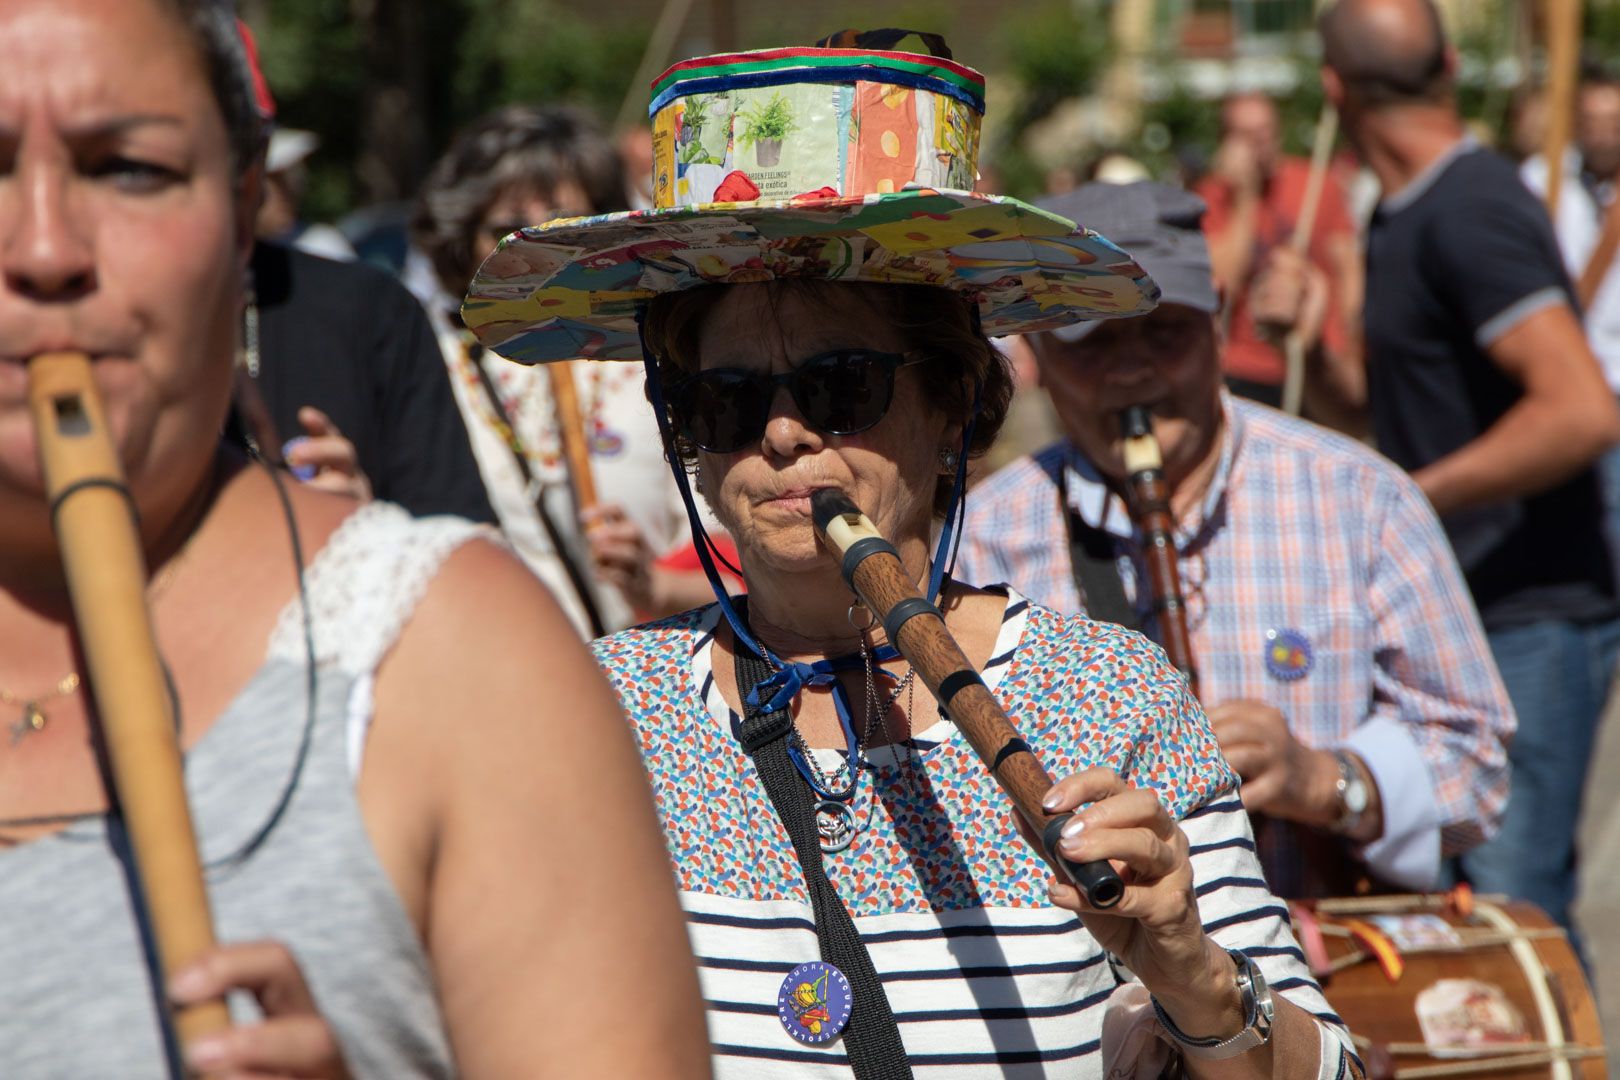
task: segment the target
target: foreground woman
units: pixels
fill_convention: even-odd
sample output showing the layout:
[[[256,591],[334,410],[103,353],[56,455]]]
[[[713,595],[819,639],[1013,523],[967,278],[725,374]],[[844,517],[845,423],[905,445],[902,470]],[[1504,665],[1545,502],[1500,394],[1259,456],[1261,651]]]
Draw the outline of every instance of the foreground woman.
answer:
[[[1195,1077],[1335,1077],[1357,1068],[1262,879],[1233,776],[1187,688],[1146,640],[1104,624],[1060,616],[1003,589],[970,589],[943,574],[967,459],[984,451],[1006,415],[1010,378],[985,336],[1148,310],[1157,291],[1128,257],[1099,238],[1012,201],[929,189],[971,183],[983,83],[943,57],[876,51],[894,43],[881,32],[838,49],[782,50],[686,62],[654,84],[655,188],[664,211],[555,223],[510,237],[479,273],[463,315],[494,350],[531,363],[573,354],[583,340],[599,358],[646,358],[682,485],[688,477],[736,541],[748,596],[603,639],[595,647],[640,734],[701,969],[718,1074],[726,1076],[1153,1076],[1173,1052]],[[853,600],[811,524],[810,493],[826,486],[846,492],[896,546],[911,577],[940,601],[948,626],[1059,783],[1047,805],[1079,812],[1061,850],[1075,861],[1111,860],[1128,884],[1117,908],[1094,910],[1023,842],[995,782],[887,639],[880,621]],[[784,770],[755,718],[786,705],[791,711]]]
[[[208,1075],[297,1077],[696,1076],[706,1072],[691,964],[643,781],[610,694],[552,601],[514,559],[454,518],[416,522],[386,503],[364,506],[285,482],[224,449],[241,281],[257,202],[259,134],[231,11],[207,0],[0,0],[0,405],[0,973],[0,1076],[28,1078],[179,1075],[164,1044],[158,1002],[215,999],[229,989],[250,991],[263,1017],[185,1048],[189,1064]],[[119,818],[110,808],[27,401],[29,358],[53,349],[88,352],[140,520],[155,633],[177,696],[187,779],[222,946],[162,986],[148,972]],[[637,1024],[619,1022],[619,1003],[633,1001]]]

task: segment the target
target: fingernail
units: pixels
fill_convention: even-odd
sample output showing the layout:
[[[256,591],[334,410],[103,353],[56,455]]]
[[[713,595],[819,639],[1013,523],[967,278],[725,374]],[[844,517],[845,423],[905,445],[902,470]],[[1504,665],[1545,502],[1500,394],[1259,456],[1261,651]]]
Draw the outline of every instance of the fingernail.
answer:
[[[1054,787],[1043,797],[1042,804],[1045,809],[1052,810],[1058,808],[1062,802],[1062,795],[1060,791]]]
[[[186,1046],[184,1054],[188,1066],[195,1072],[206,1072],[222,1064],[226,1056],[226,1048],[223,1040],[216,1036],[201,1036]]]
[[[202,971],[194,967],[182,969],[171,977],[168,984],[170,997],[177,1000],[190,1001],[201,997],[206,991],[206,977]]]
[[[1076,816],[1071,818],[1062,828],[1061,833],[1062,838],[1067,839],[1072,839],[1080,835],[1085,827],[1085,822],[1080,818]]]
[[[291,463],[289,459],[294,451],[308,440],[304,437],[296,437],[287,441],[282,447],[281,456],[288,463],[288,467],[293,476],[301,482],[307,482],[315,477],[317,470],[315,466],[306,464],[302,465]]]

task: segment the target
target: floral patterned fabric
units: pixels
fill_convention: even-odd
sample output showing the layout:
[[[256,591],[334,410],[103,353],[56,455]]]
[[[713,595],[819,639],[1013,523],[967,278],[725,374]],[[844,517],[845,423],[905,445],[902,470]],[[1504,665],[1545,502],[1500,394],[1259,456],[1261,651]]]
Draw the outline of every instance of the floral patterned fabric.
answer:
[[[717,608],[707,608],[602,639],[593,646],[637,731],[682,888],[751,900],[807,900],[793,850],[733,729],[736,721],[712,679],[709,656]],[[984,677],[1054,778],[1102,764],[1157,792],[1177,818],[1237,784],[1196,705],[1147,639],[1086,619],[1067,618],[1017,598],[1009,602],[1002,638]],[[986,905],[1046,906],[1046,868],[1015,831],[1005,796],[965,739],[948,721],[940,721],[909,747],[873,750],[855,802],[862,829],[849,849],[826,857],[827,870],[854,914],[955,910]]]

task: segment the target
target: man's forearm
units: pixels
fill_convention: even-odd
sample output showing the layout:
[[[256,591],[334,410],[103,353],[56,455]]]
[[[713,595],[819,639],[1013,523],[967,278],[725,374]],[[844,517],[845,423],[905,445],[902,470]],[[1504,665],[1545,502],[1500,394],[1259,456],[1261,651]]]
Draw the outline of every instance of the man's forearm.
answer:
[[[1557,404],[1526,396],[1478,438],[1414,473],[1415,480],[1441,516],[1477,506],[1539,493],[1553,487],[1591,465],[1615,440],[1611,425],[1598,415],[1584,421]]]
[[[1224,229],[1210,235],[1209,243],[1212,274],[1218,287],[1226,290],[1229,296],[1243,285],[1251,271],[1256,239],[1259,200],[1257,194],[1234,190]]]

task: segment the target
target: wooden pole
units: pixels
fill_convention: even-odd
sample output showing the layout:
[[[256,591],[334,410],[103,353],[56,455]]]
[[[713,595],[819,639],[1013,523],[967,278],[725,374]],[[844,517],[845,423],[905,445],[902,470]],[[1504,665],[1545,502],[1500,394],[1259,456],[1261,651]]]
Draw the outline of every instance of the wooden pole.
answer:
[[[1307,258],[1315,223],[1338,130],[1338,117],[1335,107],[1329,102],[1324,102],[1316,129],[1309,172],[1299,215],[1289,242],[1295,252]],[[1282,405],[1285,411],[1292,415],[1300,415],[1305,377],[1305,349],[1303,340],[1295,332],[1289,332],[1284,341],[1286,367]]]
[[[588,446],[573,371],[576,361],[559,361],[547,365],[556,421],[575,498],[577,512],[581,513],[595,506],[597,502]]]
[[[1547,166],[1546,205],[1549,215],[1556,219],[1564,172],[1564,156],[1571,139],[1579,58],[1581,15],[1579,0],[1544,0],[1547,76],[1546,128],[1542,153]]]
[[[47,495],[55,507],[54,524],[116,800],[129,837],[163,980],[215,945],[211,915],[185,789],[174,714],[146,603],[146,567],[131,507],[124,493],[124,479],[86,356],[72,352],[39,355],[28,362],[30,403],[37,431]],[[174,1011],[173,1023],[181,1045],[230,1025],[223,999]],[[166,987],[159,986],[155,996],[166,1002]]]
[[[618,131],[630,126],[633,120],[645,120],[645,111],[650,98],[649,89],[651,83],[665,63],[674,44],[684,25],[692,5],[692,0],[667,0],[651,35],[641,60],[629,84],[615,121],[614,130]]]

